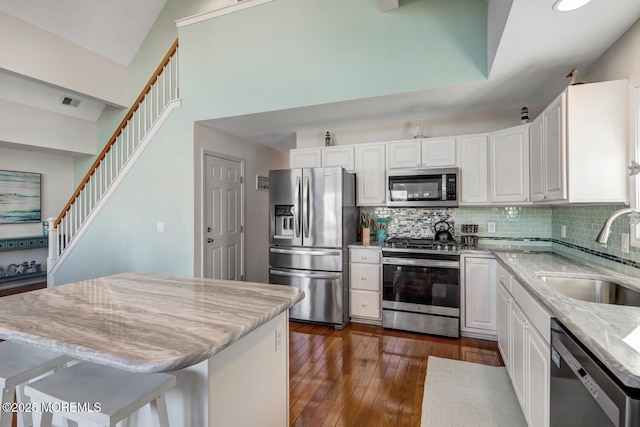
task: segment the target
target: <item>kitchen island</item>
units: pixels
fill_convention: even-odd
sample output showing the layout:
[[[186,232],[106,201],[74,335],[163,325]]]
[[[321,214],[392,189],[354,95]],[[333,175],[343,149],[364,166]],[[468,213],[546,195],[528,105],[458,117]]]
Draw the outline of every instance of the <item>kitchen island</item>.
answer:
[[[304,297],[304,293],[293,287],[243,282],[180,277],[143,273],[124,273],[11,296],[0,298],[0,338],[62,353],[75,358],[140,373],[169,372],[177,376],[177,385],[166,396],[171,426],[247,425],[276,426],[288,425],[288,309]],[[146,410],[137,413],[132,425],[140,426],[151,425]]]

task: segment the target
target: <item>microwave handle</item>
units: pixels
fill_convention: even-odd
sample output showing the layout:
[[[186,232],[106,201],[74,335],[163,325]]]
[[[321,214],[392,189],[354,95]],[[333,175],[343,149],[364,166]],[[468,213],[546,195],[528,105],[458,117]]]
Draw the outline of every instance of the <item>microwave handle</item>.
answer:
[[[441,189],[441,200],[447,200],[447,175],[445,174],[442,175],[441,184],[442,188]]]

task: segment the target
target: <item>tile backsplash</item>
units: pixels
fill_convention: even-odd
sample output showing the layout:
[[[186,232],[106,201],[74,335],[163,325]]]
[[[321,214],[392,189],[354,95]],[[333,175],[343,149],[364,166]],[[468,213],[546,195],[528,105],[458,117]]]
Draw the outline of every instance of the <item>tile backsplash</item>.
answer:
[[[596,206],[505,206],[445,208],[437,209],[411,208],[362,207],[360,212],[369,214],[372,218],[383,217],[391,217],[388,229],[388,237],[432,238],[434,234],[433,225],[440,220],[445,220],[453,226],[453,235],[458,240],[462,234],[460,230],[460,224],[477,224],[480,241],[493,238],[521,240],[531,238],[552,242],[554,252],[576,257],[588,262],[592,262],[612,268],[622,269],[630,274],[640,274],[640,248],[630,247],[630,254],[621,253],[621,233],[629,233],[629,219],[625,214],[614,221],[608,246],[604,247],[594,241],[608,215],[626,205],[598,205]],[[495,233],[489,233],[487,225],[491,222],[495,223]],[[562,236],[562,226],[565,226],[565,237]]]
[[[433,238],[435,234],[434,225],[441,221],[445,221],[450,224],[452,233],[455,238],[455,232],[453,228],[455,223],[455,213],[456,209],[450,208],[390,208],[384,207],[364,208],[360,209],[361,213],[369,214],[373,218],[389,217],[390,221],[387,227],[387,237]]]

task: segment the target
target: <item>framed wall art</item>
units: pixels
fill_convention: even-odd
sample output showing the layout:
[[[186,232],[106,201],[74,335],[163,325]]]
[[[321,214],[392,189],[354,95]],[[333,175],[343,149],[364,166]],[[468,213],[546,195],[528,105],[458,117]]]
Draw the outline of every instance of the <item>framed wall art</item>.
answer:
[[[41,174],[37,173],[0,170],[0,224],[41,222]]]

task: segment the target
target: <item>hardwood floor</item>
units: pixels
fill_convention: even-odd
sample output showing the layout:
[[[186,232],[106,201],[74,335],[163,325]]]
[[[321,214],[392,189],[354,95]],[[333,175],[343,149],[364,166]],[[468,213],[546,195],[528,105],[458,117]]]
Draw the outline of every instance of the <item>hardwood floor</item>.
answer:
[[[290,322],[290,426],[367,426],[419,426],[428,355],[498,366],[504,365],[495,342],[468,338],[452,339],[390,330],[374,326],[351,323],[341,332],[329,327]]]

